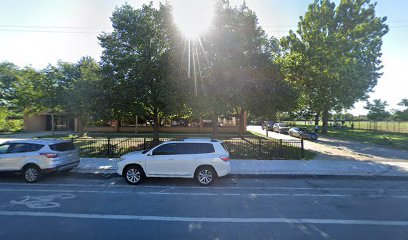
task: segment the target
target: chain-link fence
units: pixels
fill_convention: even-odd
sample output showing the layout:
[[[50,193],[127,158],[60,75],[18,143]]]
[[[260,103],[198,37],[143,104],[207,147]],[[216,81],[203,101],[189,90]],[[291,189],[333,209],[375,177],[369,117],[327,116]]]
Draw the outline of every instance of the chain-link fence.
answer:
[[[336,128],[349,128],[365,130],[378,131],[386,132],[401,133],[408,133],[408,122],[386,121],[364,121],[354,120],[352,121],[329,121],[329,127]],[[314,121],[284,121],[291,125],[304,125],[308,126],[313,127],[315,123]],[[320,120],[319,124],[321,127],[322,123]]]

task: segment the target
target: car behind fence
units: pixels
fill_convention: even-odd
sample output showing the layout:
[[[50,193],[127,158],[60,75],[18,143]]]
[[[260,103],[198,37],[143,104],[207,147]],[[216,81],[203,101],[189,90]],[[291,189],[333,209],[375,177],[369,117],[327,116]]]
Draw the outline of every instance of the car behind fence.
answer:
[[[228,149],[231,158],[244,159],[299,159],[304,158],[303,140],[281,140],[258,138],[223,137],[223,140]],[[73,143],[79,148],[81,157],[118,157],[129,152],[149,149],[164,141],[172,141],[178,139],[170,138],[160,138],[160,141],[156,142],[151,138],[122,138],[118,137],[112,138],[88,138],[72,138]]]

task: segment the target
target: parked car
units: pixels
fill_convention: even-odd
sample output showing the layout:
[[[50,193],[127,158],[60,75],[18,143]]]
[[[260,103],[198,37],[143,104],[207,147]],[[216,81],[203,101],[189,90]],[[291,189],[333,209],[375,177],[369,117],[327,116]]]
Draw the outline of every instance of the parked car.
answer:
[[[229,154],[223,142],[219,140],[207,139],[185,139],[185,140],[165,142],[149,150],[133,152],[123,155],[117,165],[117,173],[125,178],[129,184],[138,184],[146,177],[168,177],[195,178],[200,185],[208,186],[212,184],[216,178],[227,175],[231,170]]]
[[[312,140],[317,140],[318,138],[318,134],[314,132],[310,131],[306,128],[302,128],[294,127],[290,129],[289,130],[288,132],[290,136],[307,139]]]
[[[271,121],[264,121],[262,124],[262,130],[265,130],[267,128],[270,130],[272,130],[273,126],[274,126],[275,122]]]
[[[273,126],[273,130],[274,132],[283,133],[288,133],[288,130],[291,128],[285,123],[275,123]]]
[[[59,140],[16,140],[12,141],[8,141],[0,144],[0,172],[18,172],[23,173],[24,181],[31,183],[37,182],[41,178],[42,174],[57,171],[68,171],[79,165],[80,161],[78,150],[72,142]]]

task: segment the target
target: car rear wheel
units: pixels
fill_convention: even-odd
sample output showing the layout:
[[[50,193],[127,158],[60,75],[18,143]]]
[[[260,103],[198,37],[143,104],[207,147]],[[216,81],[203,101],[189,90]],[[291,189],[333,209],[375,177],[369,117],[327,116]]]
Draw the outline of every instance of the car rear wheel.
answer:
[[[217,176],[216,175],[213,169],[209,167],[202,167],[198,169],[195,175],[195,178],[200,185],[204,186],[208,186],[212,184],[215,180]]]
[[[23,171],[24,176],[24,180],[29,183],[34,183],[39,181],[41,177],[41,173],[40,169],[36,166],[32,165],[28,165],[30,166],[25,167]]]
[[[136,185],[140,183],[143,179],[144,175],[143,176],[143,172],[140,167],[136,166],[131,166],[127,168],[126,168],[124,176],[126,180],[129,184]]]

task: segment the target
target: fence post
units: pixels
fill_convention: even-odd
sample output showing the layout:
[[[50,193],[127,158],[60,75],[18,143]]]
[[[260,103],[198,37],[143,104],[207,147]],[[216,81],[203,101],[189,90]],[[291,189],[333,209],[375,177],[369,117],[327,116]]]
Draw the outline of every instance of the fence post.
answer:
[[[108,138],[107,151],[107,155],[110,156],[110,151],[111,153],[110,149],[111,151],[110,147],[111,149],[110,138],[109,136]]]
[[[262,139],[260,138],[259,137],[258,144],[258,158],[261,159],[261,143]]]
[[[143,147],[145,147],[142,149],[146,150],[146,137],[144,137]]]
[[[282,160],[283,157],[283,140],[281,139],[279,140],[280,144],[280,156]]]
[[[302,135],[301,140],[301,159],[304,159],[304,140]]]

